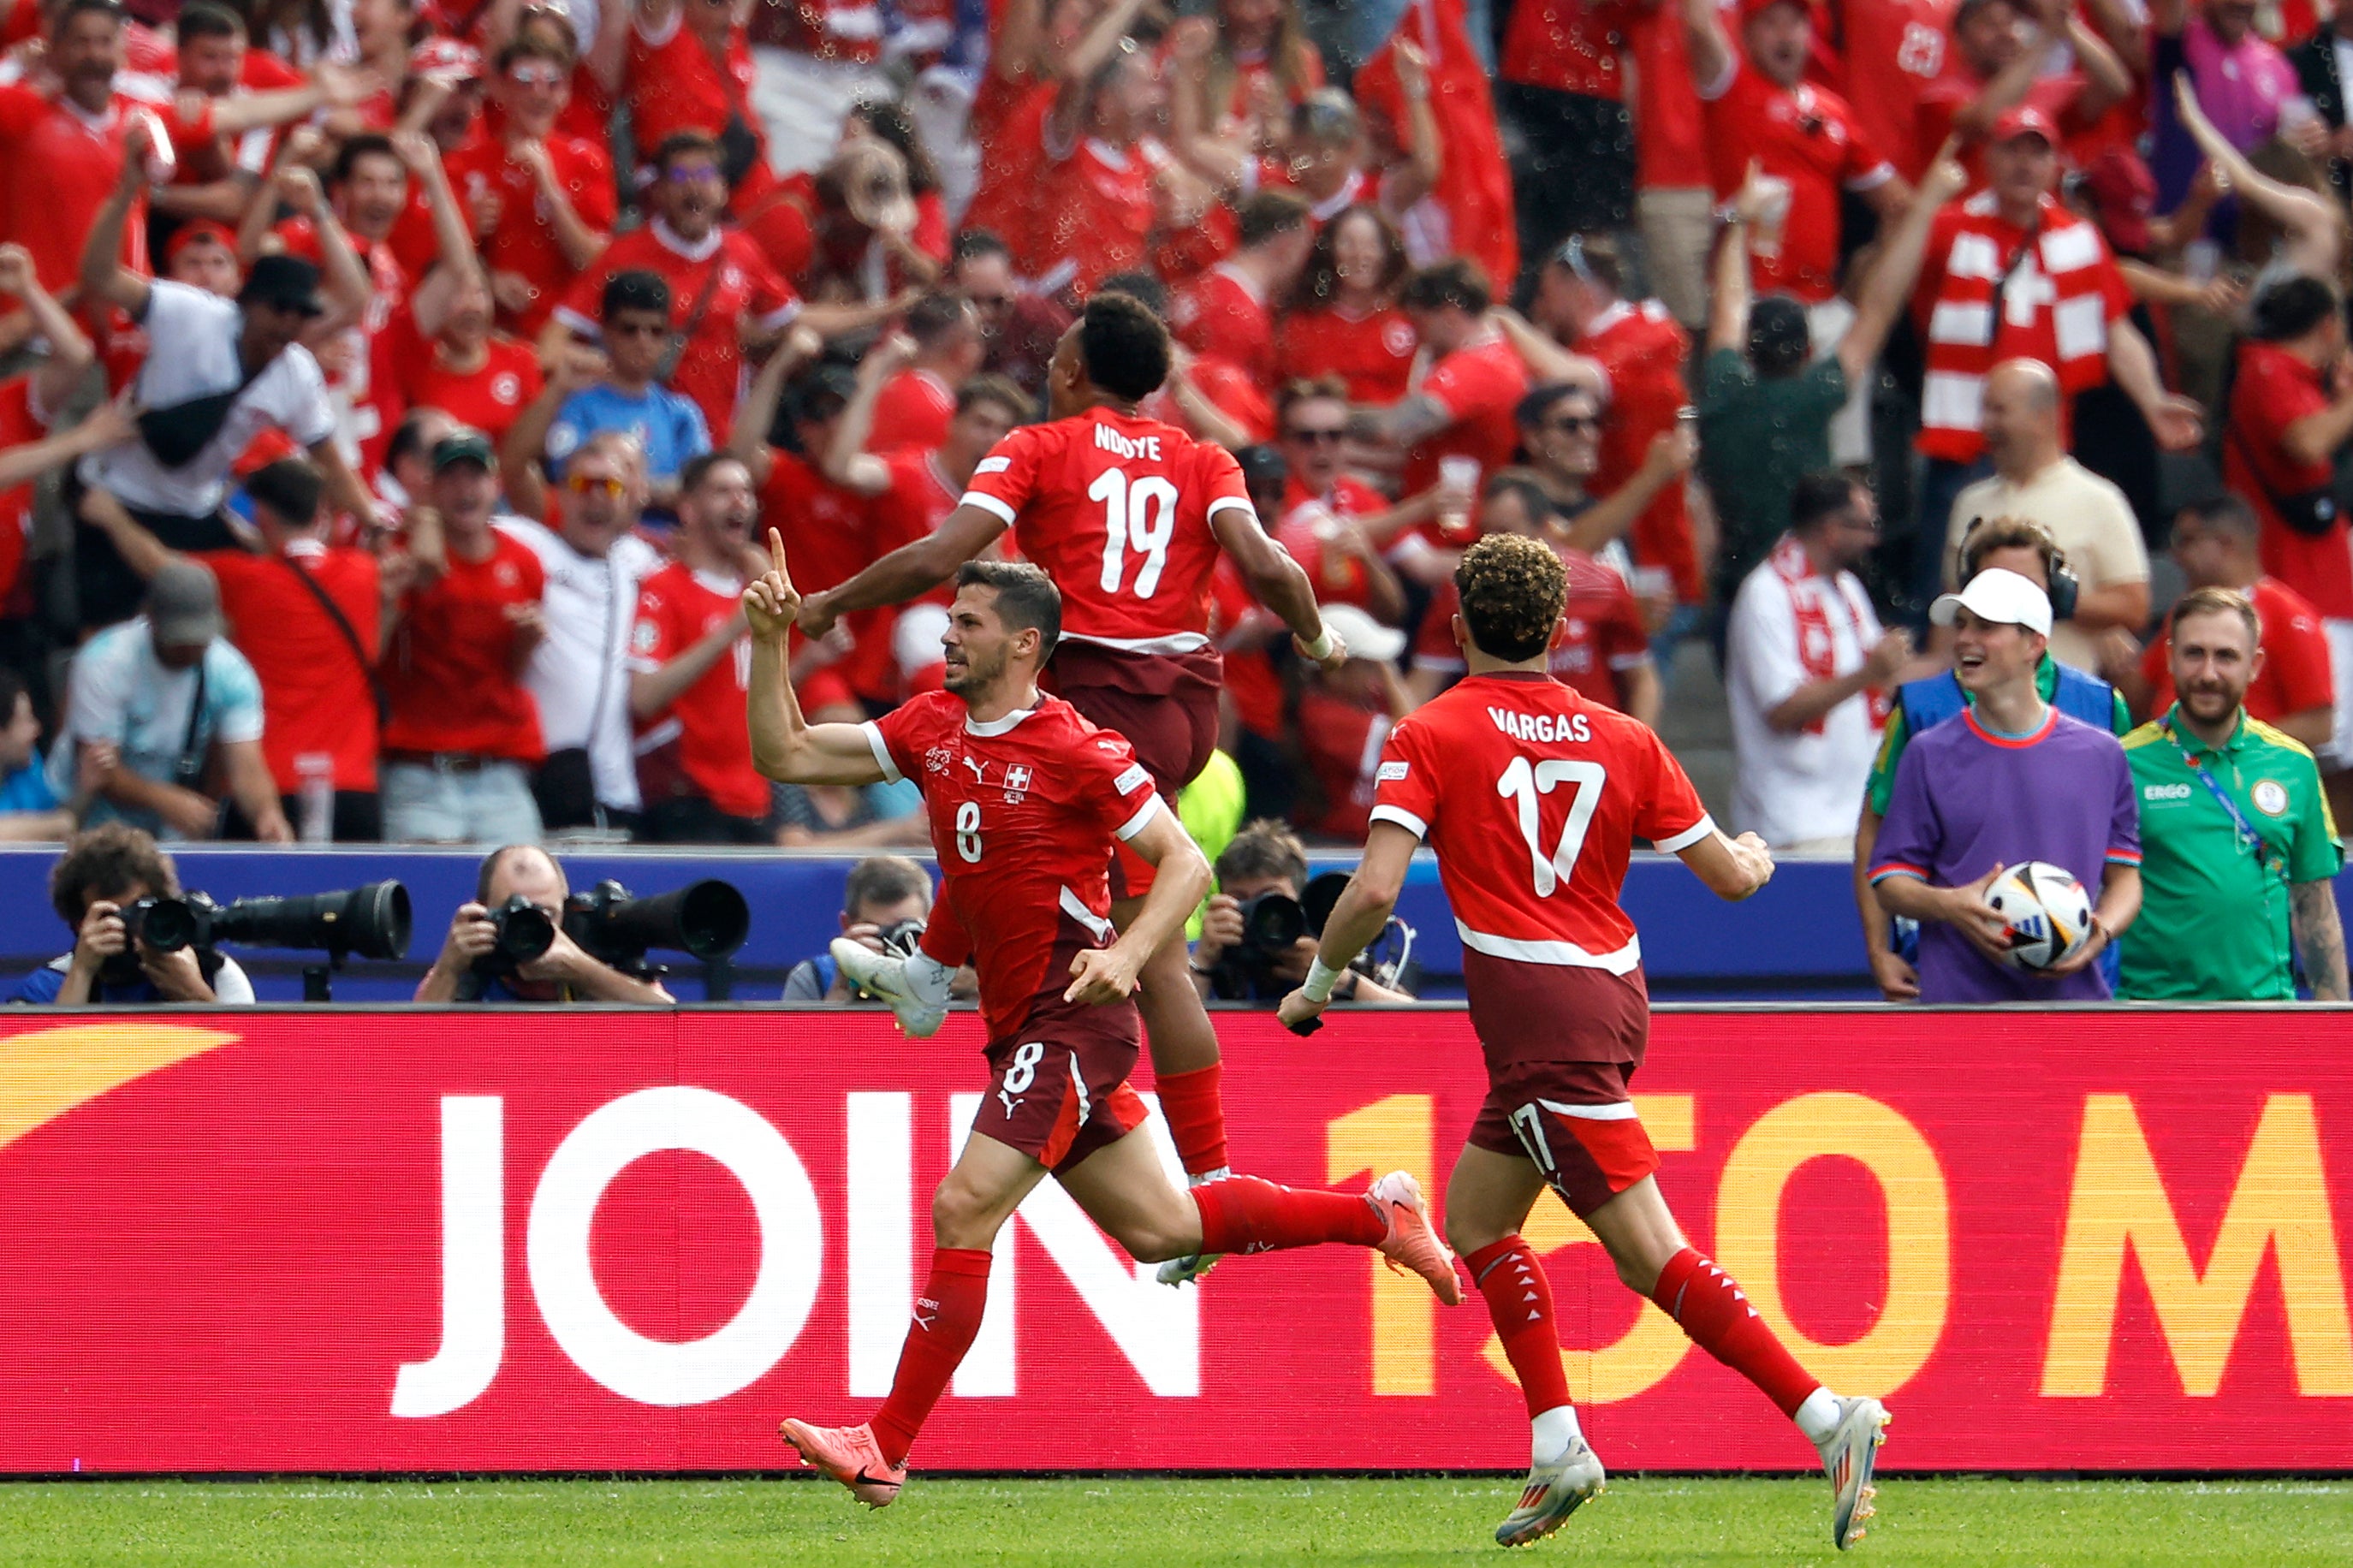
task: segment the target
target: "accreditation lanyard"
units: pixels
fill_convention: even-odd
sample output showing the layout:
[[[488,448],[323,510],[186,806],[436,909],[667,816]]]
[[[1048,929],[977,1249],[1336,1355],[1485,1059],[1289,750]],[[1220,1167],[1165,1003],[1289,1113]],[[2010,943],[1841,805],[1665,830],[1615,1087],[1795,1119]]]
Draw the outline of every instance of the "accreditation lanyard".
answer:
[[[2222,808],[2232,824],[2239,847],[2253,853],[2264,871],[2278,875],[2284,882],[2288,879],[2284,856],[2276,857],[2227,792],[2180,741],[2169,719],[2159,726],[2184,763]]]

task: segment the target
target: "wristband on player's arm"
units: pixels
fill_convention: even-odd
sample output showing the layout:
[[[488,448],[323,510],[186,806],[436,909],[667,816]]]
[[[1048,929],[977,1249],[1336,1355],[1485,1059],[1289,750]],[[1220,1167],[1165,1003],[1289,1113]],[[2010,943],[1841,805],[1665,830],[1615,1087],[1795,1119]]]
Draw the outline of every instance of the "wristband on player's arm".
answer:
[[[1311,659],[1320,661],[1329,657],[1334,650],[1335,639],[1335,635],[1328,624],[1319,622],[1319,630],[1315,638],[1304,644],[1305,655]]]
[[[1307,999],[1320,1005],[1330,1002],[1336,981],[1348,971],[1345,967],[1336,969],[1327,965],[1319,954],[1314,960],[1301,990]]]

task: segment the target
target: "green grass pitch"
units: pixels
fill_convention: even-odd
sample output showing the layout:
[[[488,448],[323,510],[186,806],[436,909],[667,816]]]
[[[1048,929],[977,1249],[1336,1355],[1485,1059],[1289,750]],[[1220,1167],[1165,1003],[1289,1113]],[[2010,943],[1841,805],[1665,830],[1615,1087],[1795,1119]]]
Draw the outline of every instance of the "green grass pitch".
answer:
[[[15,1568],[400,1565],[675,1565],[707,1568],[933,1563],[1026,1565],[1401,1564],[1501,1559],[1489,1532],[1515,1500],[1517,1482],[1500,1478],[1424,1479],[959,1480],[919,1479],[894,1507],[870,1516],[830,1483],[773,1480],[190,1483],[127,1481],[0,1484],[0,1553]],[[2353,1562],[2353,1481],[1886,1480],[1869,1540],[1845,1560],[1860,1564],[2343,1564]],[[1624,1479],[1525,1557],[1633,1568],[1649,1564],[1772,1565],[1828,1562],[1826,1489],[1819,1480]]]

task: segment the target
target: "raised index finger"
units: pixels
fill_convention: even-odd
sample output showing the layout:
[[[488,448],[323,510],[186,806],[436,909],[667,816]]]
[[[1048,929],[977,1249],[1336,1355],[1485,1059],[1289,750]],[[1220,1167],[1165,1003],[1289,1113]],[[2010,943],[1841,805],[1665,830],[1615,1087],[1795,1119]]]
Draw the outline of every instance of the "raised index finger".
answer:
[[[791,586],[781,534],[776,528],[772,527],[767,530],[767,537],[773,569],[788,590]]]

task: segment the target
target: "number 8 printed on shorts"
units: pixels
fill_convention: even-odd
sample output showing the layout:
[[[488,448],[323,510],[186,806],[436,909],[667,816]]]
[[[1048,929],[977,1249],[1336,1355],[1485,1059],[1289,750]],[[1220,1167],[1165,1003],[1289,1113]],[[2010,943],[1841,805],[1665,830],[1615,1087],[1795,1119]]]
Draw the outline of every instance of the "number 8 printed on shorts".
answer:
[[[1015,1096],[1025,1094],[1034,1081],[1036,1071],[1046,1048],[1042,1042],[1029,1042],[1018,1047],[1005,1074],[1002,1089]]]
[[[980,834],[981,808],[977,802],[966,801],[958,805],[955,821],[955,846],[960,858],[968,864],[976,864],[982,859],[982,845]]]

